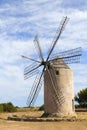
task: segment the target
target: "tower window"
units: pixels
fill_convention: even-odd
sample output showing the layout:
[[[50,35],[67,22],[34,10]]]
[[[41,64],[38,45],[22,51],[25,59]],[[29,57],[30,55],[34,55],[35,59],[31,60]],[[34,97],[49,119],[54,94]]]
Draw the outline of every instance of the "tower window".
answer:
[[[57,69],[56,74],[57,75],[59,75],[59,71]]]
[[[74,99],[72,99],[72,109],[74,112]]]

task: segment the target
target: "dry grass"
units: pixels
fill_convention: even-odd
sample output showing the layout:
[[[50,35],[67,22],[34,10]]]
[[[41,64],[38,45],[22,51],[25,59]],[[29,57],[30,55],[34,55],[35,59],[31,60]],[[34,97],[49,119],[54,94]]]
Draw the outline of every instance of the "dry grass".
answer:
[[[25,122],[21,121],[21,122],[14,121],[10,121],[6,120],[8,116],[16,115],[19,116],[27,115],[30,116],[38,117],[44,112],[38,111],[40,112],[36,111],[32,111],[24,110],[19,112],[13,113],[0,113],[0,130],[59,130],[57,129],[64,130],[87,130],[87,121],[70,122]],[[77,118],[87,118],[87,112],[77,112]]]
[[[82,122],[21,122],[7,121],[0,120],[0,130],[56,130],[60,129],[61,130],[87,130],[87,122],[86,121]]]

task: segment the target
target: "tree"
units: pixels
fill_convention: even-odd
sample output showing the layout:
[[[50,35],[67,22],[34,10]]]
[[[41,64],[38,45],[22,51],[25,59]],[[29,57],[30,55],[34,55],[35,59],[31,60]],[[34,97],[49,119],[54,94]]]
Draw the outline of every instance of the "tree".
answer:
[[[75,97],[75,101],[78,102],[80,108],[81,107],[87,107],[87,88],[80,90],[80,93],[79,91]]]
[[[17,108],[10,102],[6,103],[4,103],[0,104],[0,112],[16,112],[17,110]]]
[[[3,112],[3,106],[4,105],[0,104],[0,112]]]
[[[15,112],[16,110],[16,109],[12,103],[10,102],[9,101],[6,105],[6,108],[5,108],[7,112]]]
[[[39,109],[41,111],[45,110],[44,109],[44,104],[40,106]]]

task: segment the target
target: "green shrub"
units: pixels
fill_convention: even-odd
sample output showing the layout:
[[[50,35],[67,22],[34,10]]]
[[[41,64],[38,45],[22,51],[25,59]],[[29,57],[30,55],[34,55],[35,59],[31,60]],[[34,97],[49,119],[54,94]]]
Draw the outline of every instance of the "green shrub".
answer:
[[[75,101],[78,103],[78,107],[87,108],[87,88],[80,90],[75,97]]]
[[[17,110],[17,108],[10,102],[8,103],[4,103],[0,104],[0,111],[7,112],[16,112]]]
[[[17,110],[15,106],[14,108],[14,105],[10,102],[6,104],[6,106],[5,110],[8,112],[16,112]]]
[[[0,112],[3,112],[3,106],[4,105],[0,104]]]
[[[39,110],[42,111],[44,110],[44,103],[43,105],[39,107]]]

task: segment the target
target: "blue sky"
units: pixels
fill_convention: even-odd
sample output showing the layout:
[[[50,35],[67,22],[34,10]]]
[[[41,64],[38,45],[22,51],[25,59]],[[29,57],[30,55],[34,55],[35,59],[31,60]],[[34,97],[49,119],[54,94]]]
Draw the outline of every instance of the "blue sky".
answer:
[[[15,105],[20,106],[26,106],[27,97],[28,97],[30,89],[31,89],[34,79],[34,78],[29,79],[25,81],[24,82],[23,73],[24,67],[26,63],[26,62],[19,56],[23,54],[29,56],[34,56],[35,58],[36,52],[34,48],[34,43],[33,41],[36,34],[38,33],[41,46],[43,49],[43,54],[45,55],[48,50],[60,22],[63,16],[66,16],[70,18],[68,23],[63,33],[58,42],[54,51],[57,52],[79,47],[79,46],[82,47],[82,53],[81,62],[78,64],[70,65],[74,73],[74,79],[75,93],[76,93],[81,89],[87,87],[87,69],[86,71],[87,65],[87,1],[79,0],[54,0],[41,0],[0,0],[0,103],[3,102],[7,102],[12,101]],[[42,89],[37,100],[36,105],[39,105],[43,104],[43,87]],[[27,61],[27,64],[30,64],[32,62]]]

